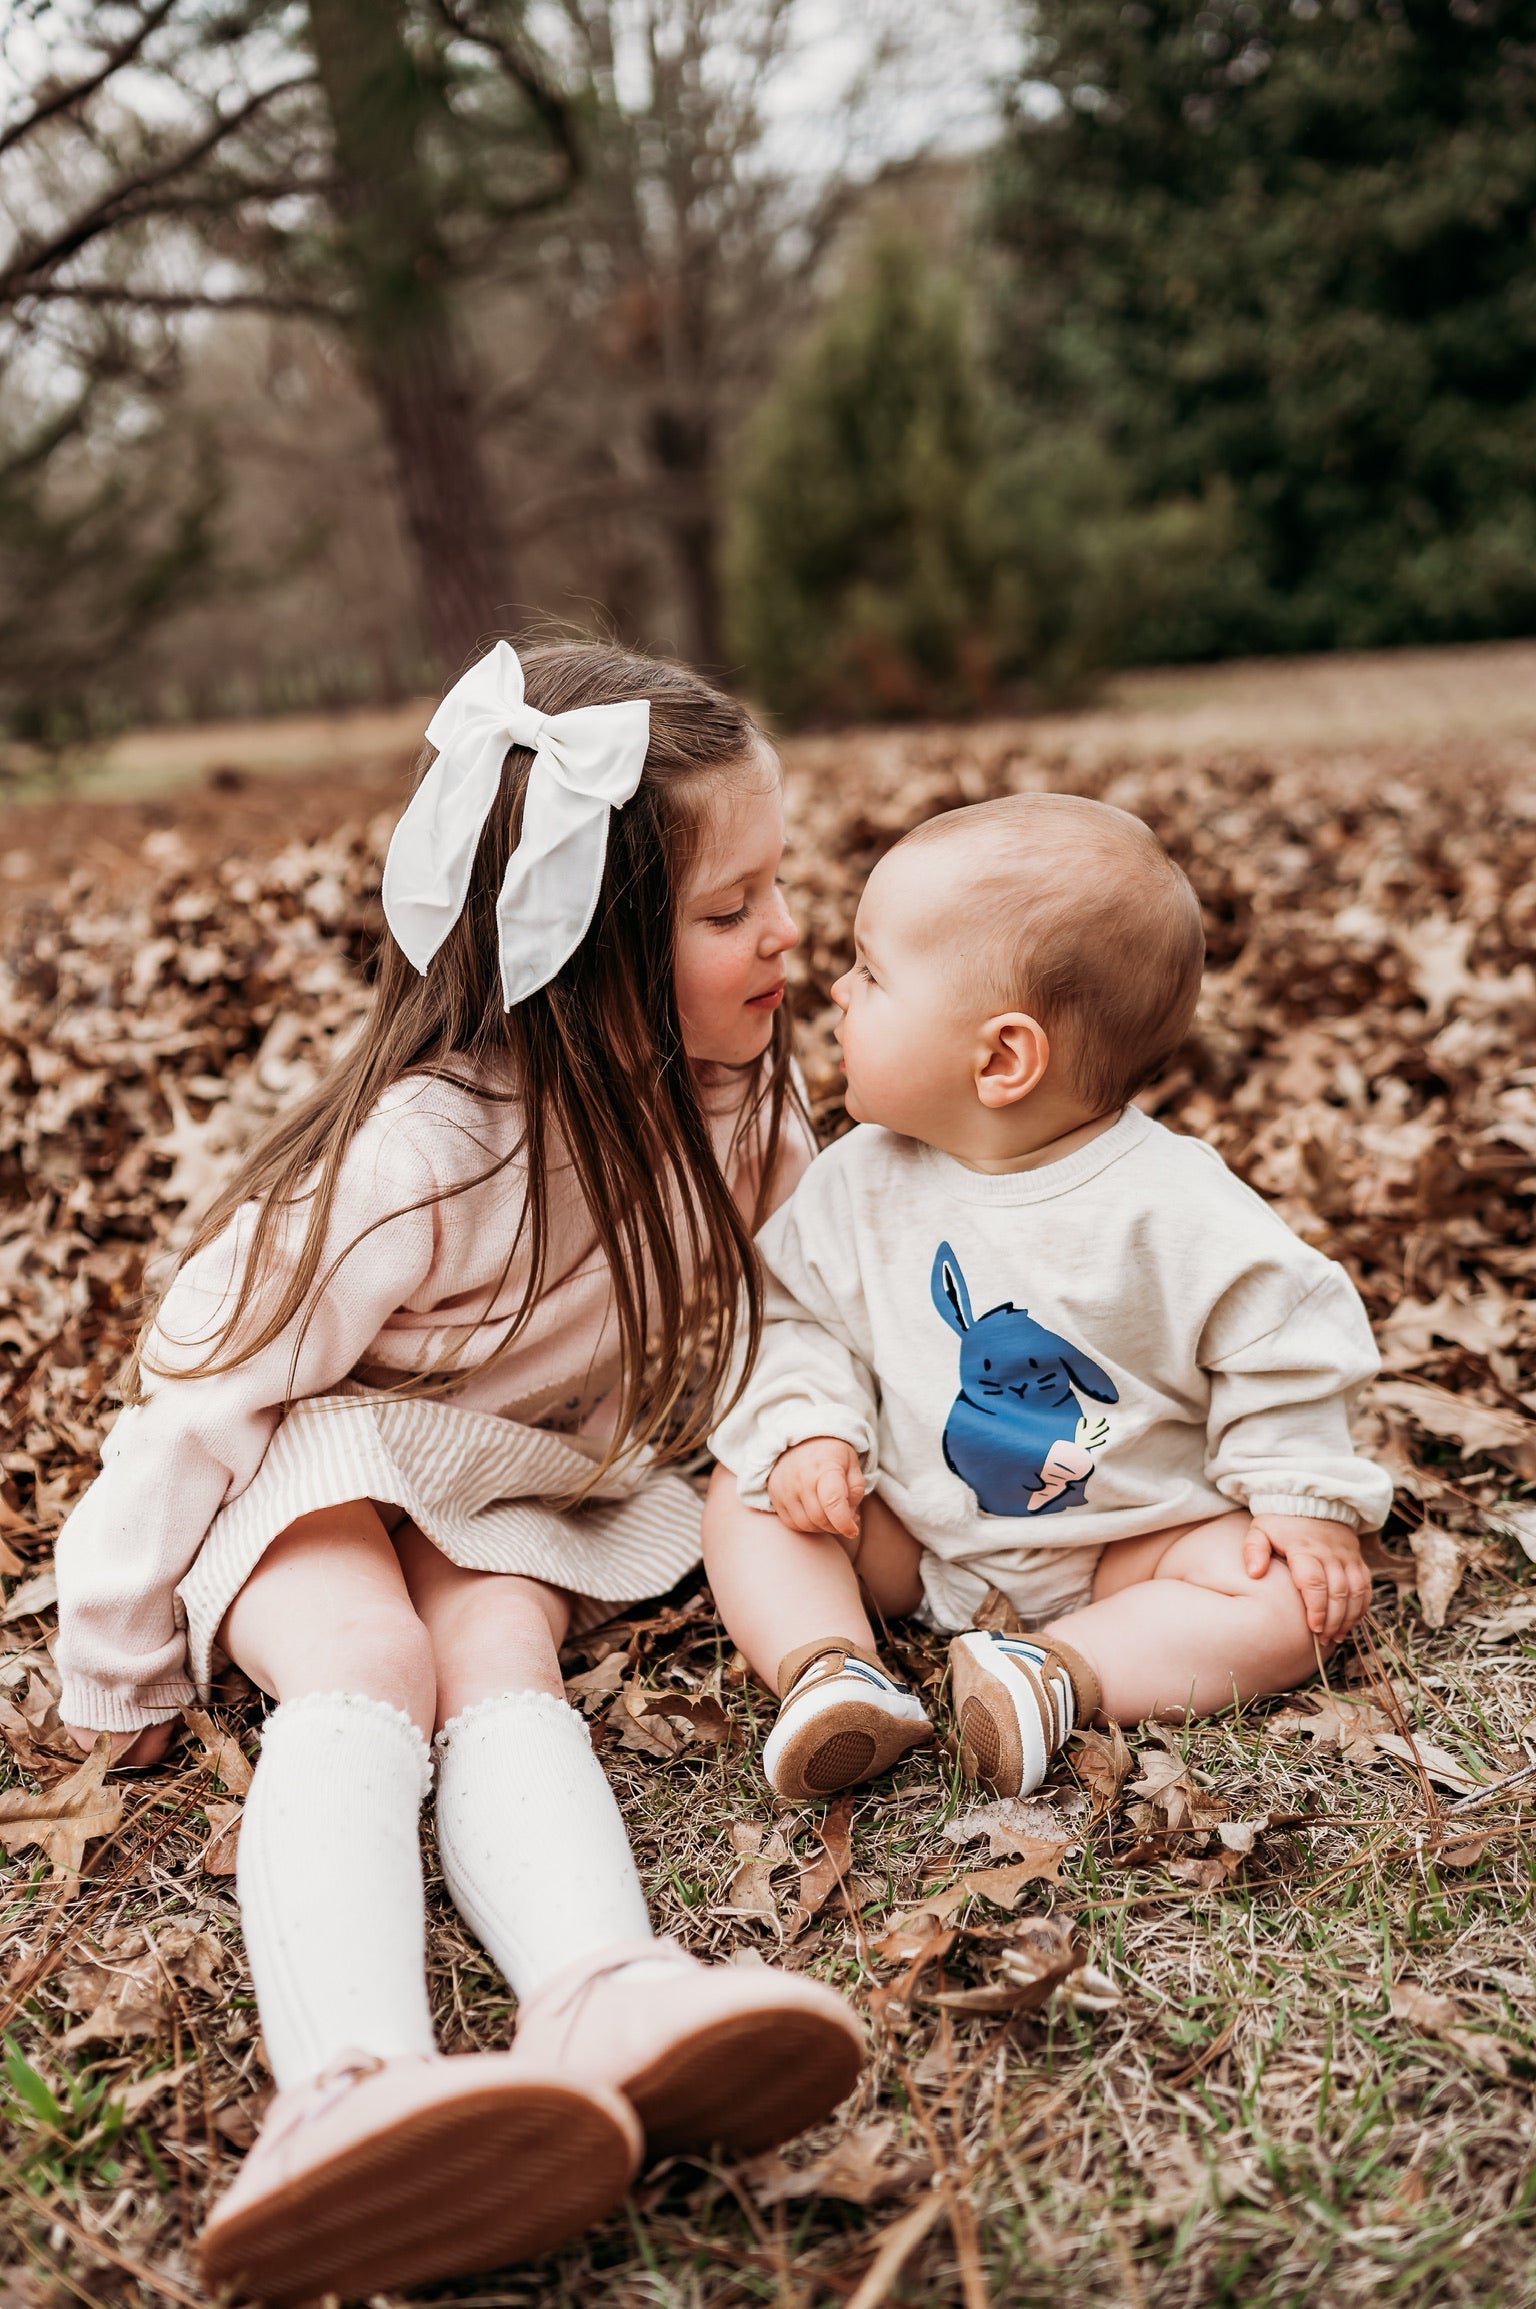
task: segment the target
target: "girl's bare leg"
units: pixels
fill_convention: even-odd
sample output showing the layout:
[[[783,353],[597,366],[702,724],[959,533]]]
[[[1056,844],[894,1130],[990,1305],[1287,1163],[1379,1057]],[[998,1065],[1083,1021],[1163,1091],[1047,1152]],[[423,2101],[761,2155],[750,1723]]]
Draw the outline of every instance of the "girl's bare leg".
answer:
[[[565,1691],[557,1654],[569,1626],[572,1599],[563,1591],[521,1575],[478,1572],[454,1564],[409,1523],[395,1533],[394,1547],[413,1609],[426,1632],[433,1660],[438,1728],[477,1702],[511,1693],[545,1693],[559,1700]]]
[[[885,1620],[912,1612],[921,1601],[920,1547],[893,1512],[874,1494],[866,1498],[860,1511],[861,1535],[858,1543],[792,1529],[775,1514],[743,1506],[733,1474],[722,1466],[714,1473],[706,1504],[703,1529],[704,1560],[716,1605],[729,1634],[769,1689],[775,1689],[778,1665],[790,1651],[831,1636],[842,1636],[872,1651],[878,1648],[869,1609]]]
[[[430,1638],[412,1603],[396,1550],[375,1507],[364,1500],[306,1514],[272,1543],[226,1615],[218,1638],[223,1649],[264,1691],[283,1702],[311,1693],[343,1691],[376,1698],[402,1710],[428,1738],[435,1720],[435,1679]]]
[[[1240,1511],[1198,1525],[1113,1544],[1101,1556],[1089,1605],[1050,1622],[1042,1632],[1059,1638],[1082,1654],[1099,1674],[1104,1714],[1126,1726],[1154,1716],[1174,1720],[1212,1713],[1247,1699],[1288,1689],[1314,1673],[1319,1653],[1287,1563],[1274,1556],[1259,1579],[1244,1569],[1243,1545],[1250,1518]]]

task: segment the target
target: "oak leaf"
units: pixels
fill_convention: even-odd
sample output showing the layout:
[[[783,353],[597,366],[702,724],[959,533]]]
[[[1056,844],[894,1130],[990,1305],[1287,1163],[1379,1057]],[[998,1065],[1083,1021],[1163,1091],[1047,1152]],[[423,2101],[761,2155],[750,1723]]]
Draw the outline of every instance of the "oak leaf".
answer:
[[[11,1790],[0,1795],[0,1843],[14,1855],[34,1846],[42,1850],[52,1863],[52,1879],[58,1882],[77,1882],[87,1843],[115,1832],[121,1821],[124,1800],[121,1788],[103,1785],[111,1759],[113,1741],[110,1732],[101,1733],[88,1759],[64,1780],[40,1791]]]

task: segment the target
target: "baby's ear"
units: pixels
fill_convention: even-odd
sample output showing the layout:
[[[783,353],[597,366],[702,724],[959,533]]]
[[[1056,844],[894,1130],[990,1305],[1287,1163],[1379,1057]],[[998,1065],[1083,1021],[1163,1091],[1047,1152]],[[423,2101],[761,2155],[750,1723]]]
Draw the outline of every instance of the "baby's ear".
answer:
[[[947,1242],[940,1242],[931,1273],[931,1293],[938,1312],[956,1333],[963,1336],[971,1327],[973,1318],[967,1289],[954,1251]]]
[[[1112,1403],[1119,1401],[1118,1389],[1108,1376],[1092,1359],[1075,1349],[1069,1349],[1062,1358],[1075,1387],[1096,1401]]]

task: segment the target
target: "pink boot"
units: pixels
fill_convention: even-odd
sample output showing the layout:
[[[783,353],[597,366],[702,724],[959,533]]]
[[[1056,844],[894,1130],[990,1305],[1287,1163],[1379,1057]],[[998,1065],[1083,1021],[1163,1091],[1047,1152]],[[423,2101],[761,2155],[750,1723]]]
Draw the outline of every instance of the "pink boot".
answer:
[[[855,2084],[866,2056],[862,2025],[840,1995],[803,1976],[752,1966],[705,1967],[670,1939],[617,1944],[566,1968],[525,2004],[520,2017],[516,2049],[540,2068],[617,2090],[634,2106],[653,2155],[718,2147],[733,2155],[755,2152],[786,2139],[829,2114]]]
[[[279,2094],[243,2167],[204,2229],[199,2248],[204,2285],[283,2304],[335,2293],[349,2298],[490,2269],[545,2253],[607,2214],[624,2196],[643,2153],[641,2126],[617,2093],[550,2074],[516,2053],[381,2058],[349,2053],[313,2081]]]

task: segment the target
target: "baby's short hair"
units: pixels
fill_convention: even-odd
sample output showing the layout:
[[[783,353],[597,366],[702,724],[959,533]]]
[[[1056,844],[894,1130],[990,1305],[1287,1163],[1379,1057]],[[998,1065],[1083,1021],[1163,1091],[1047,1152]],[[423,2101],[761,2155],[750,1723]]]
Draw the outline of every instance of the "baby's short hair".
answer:
[[[1122,1105],[1163,1067],[1187,1034],[1200,992],[1205,940],[1199,903],[1186,876],[1143,820],[1113,806],[1077,796],[1026,793],[946,813],[915,828],[900,846],[952,843],[966,852],[955,868],[954,940],[968,982],[989,1005],[1027,1009],[1046,1028],[1075,1089],[1100,1112]]]

